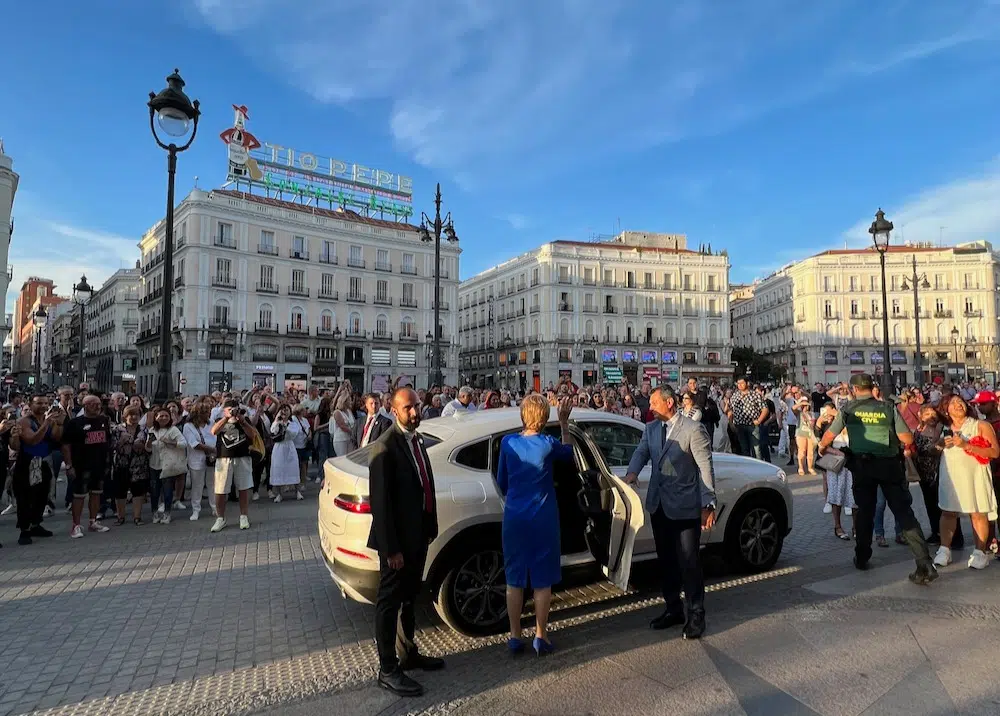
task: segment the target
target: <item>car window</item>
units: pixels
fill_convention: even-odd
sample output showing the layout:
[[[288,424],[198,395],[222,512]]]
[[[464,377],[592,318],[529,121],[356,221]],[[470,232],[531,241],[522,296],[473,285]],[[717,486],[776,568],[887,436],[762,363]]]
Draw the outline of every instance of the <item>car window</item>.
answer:
[[[485,439],[461,448],[456,455],[454,461],[458,464],[476,470],[489,470],[489,439]]]
[[[627,466],[642,437],[642,431],[629,425],[609,422],[593,422],[580,425],[586,435],[591,439],[601,452],[609,468],[622,467]]]
[[[361,466],[369,466],[372,452],[374,447],[374,442],[364,447],[355,450],[347,454],[347,459]],[[421,435],[425,449],[429,449],[434,446],[440,443],[440,439],[430,434],[421,431]]]

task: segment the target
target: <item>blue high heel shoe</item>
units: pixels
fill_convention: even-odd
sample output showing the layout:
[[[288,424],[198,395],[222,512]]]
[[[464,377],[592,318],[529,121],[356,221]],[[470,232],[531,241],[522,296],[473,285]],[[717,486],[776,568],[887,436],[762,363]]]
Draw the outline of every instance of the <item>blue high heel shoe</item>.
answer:
[[[535,636],[532,645],[538,657],[552,653],[555,649],[554,645],[550,642]]]
[[[507,644],[510,655],[515,657],[523,654],[525,645],[523,640],[515,638],[509,638]]]

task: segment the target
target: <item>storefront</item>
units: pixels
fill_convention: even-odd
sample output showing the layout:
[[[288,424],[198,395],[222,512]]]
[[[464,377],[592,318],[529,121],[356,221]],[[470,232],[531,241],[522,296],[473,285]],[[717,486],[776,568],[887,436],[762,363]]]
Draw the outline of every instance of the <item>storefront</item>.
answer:
[[[312,384],[321,389],[333,390],[338,386],[340,369],[339,365],[335,363],[324,363],[318,362],[312,366]]]
[[[588,388],[596,384],[597,380],[597,372],[594,370],[588,370],[583,370],[582,387]]]
[[[392,376],[386,372],[376,372],[374,370],[370,378],[370,391],[377,394],[386,393],[391,390]]]
[[[360,346],[349,346],[344,346],[344,380],[350,382],[353,388],[356,393],[363,393],[366,389],[366,376],[364,347]]]
[[[309,366],[286,366],[286,371],[284,375],[282,391],[287,394],[292,389],[298,392],[302,392],[306,390],[308,386],[309,376]]]
[[[272,392],[276,392],[276,367],[272,364],[255,364],[253,368],[252,379],[252,387],[260,389],[268,389]]]

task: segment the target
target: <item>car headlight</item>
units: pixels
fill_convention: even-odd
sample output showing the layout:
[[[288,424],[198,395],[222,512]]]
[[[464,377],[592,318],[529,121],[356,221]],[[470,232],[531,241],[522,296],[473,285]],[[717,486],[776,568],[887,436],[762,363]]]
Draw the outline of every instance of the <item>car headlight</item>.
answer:
[[[778,480],[784,484],[788,483],[787,482],[787,476],[786,472],[782,469],[778,469],[776,472],[776,476]]]

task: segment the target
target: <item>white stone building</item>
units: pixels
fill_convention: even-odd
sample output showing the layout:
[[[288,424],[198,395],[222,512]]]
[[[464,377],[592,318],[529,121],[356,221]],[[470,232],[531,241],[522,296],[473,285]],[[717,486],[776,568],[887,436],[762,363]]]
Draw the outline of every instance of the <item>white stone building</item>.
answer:
[[[9,249],[14,227],[12,219],[13,206],[19,182],[19,175],[13,171],[13,161],[4,151],[3,141],[0,139],[0,283],[1,295],[6,297],[8,288],[12,278],[12,268],[9,264]],[[11,326],[8,322],[3,331],[7,332],[11,331]]]
[[[140,267],[129,269],[121,269],[112,274],[94,294],[85,307],[86,330],[84,347],[87,379],[92,387],[105,392],[122,391],[128,394],[134,393],[136,388],[137,353],[136,342],[139,329],[139,311]]]
[[[755,305],[754,296],[755,284],[732,286],[729,296],[730,304],[730,326],[732,343],[733,347],[746,348],[753,348],[755,335]]]
[[[427,386],[429,375],[428,337],[433,329],[434,244],[421,242],[418,228],[408,224],[365,217],[351,211],[330,210],[229,190],[193,191],[175,209],[174,281],[172,333],[174,389],[188,394],[229,387],[239,391],[257,385],[273,385],[275,390],[349,380],[360,390],[382,390],[397,376],[419,388]],[[164,221],[160,221],[139,242],[142,255],[139,312],[137,390],[145,395],[155,392],[163,284],[162,274]],[[460,250],[456,244],[441,241],[441,352],[445,382],[458,381],[456,335],[458,278]]]
[[[998,364],[998,322],[1000,295],[1000,259],[988,242],[982,241],[952,247],[920,246],[891,246],[886,256],[891,370],[897,383],[982,377],[995,380]],[[800,383],[845,381],[858,372],[881,373],[884,365],[880,256],[872,249],[828,251],[790,265],[759,283],[756,292],[756,349],[786,369]],[[919,282],[919,311],[915,308],[912,277],[914,258]],[[916,375],[917,325],[920,330],[921,376]]]
[[[553,241],[464,281],[459,289],[462,381],[478,385],[541,389],[567,375],[578,385],[627,380],[634,385],[645,377],[674,383],[689,375],[711,378],[731,375],[727,255],[687,250],[685,236],[627,231],[607,240],[590,242]]]

